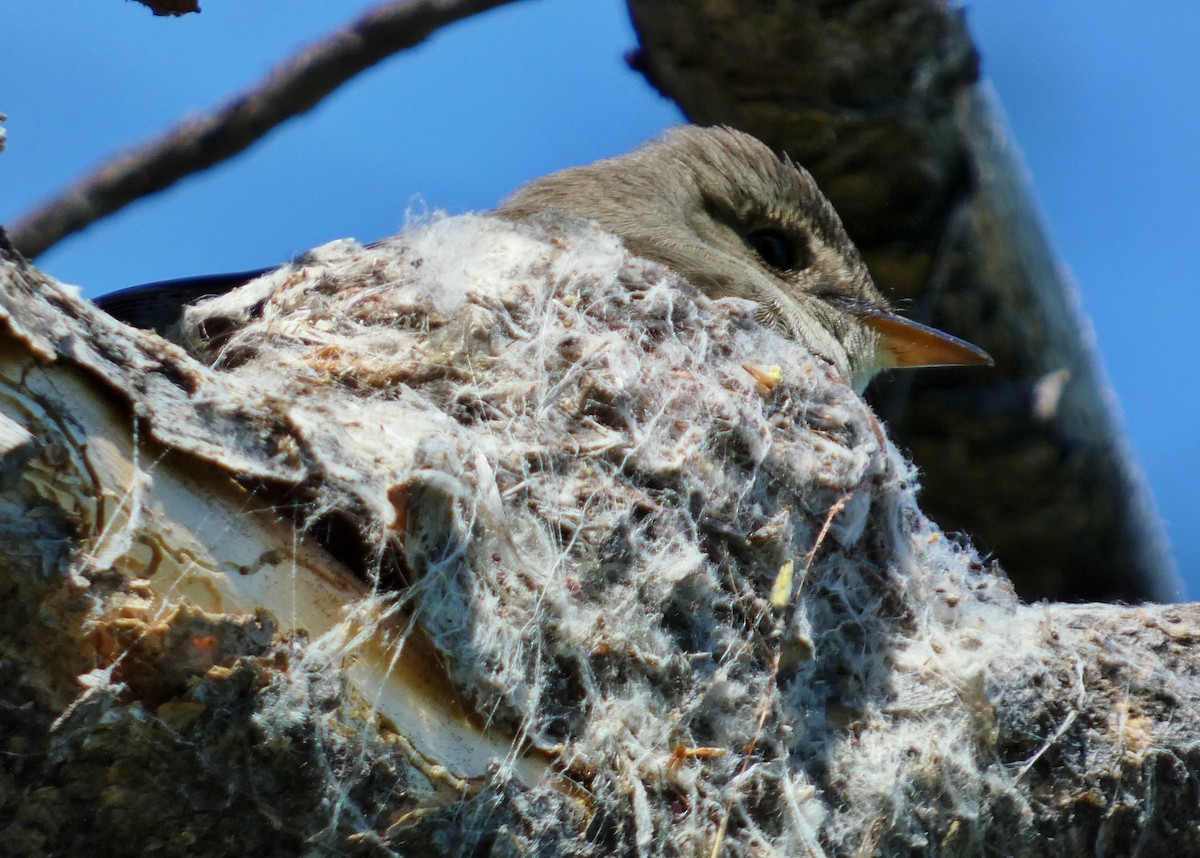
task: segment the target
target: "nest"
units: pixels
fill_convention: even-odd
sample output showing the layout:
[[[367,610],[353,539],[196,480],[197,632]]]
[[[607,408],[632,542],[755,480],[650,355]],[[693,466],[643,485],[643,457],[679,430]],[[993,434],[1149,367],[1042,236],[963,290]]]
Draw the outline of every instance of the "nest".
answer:
[[[576,223],[551,229],[468,215],[435,220],[374,248],[337,241],[260,281],[189,311],[182,334],[194,354],[253,385],[297,426],[322,473],[306,508],[310,522],[355,502],[376,592],[390,591],[411,625],[433,643],[453,685],[490,729],[510,736],[514,754],[488,774],[488,785],[454,811],[459,826],[434,838],[450,853],[500,838],[514,854],[706,855],[718,841],[731,854],[809,855],[864,830],[916,849],[931,836],[914,813],[920,803],[975,805],[978,722],[991,708],[970,652],[981,647],[972,618],[1009,602],[1006,584],[919,513],[913,467],[888,443],[869,408],[803,347],[756,323],[752,302],[708,299],[662,266],[627,255],[616,238]],[[529,784],[513,773],[512,758],[531,753],[551,757],[556,778]],[[433,829],[416,822],[390,832],[394,844],[425,842]],[[913,744],[941,720],[939,748]]]

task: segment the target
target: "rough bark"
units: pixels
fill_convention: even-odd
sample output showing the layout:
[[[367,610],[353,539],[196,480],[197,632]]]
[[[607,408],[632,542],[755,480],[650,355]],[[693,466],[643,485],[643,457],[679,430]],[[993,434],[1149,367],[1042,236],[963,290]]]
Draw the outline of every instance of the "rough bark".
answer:
[[[1,755],[0,836],[7,854],[316,855],[1183,855],[1199,851],[1197,606],[1025,605],[969,545],[950,539],[918,510],[915,474],[862,402],[798,345],[756,325],[749,302],[714,301],[588,228],[546,234],[481,217],[440,221],[376,249],[340,242],[189,317],[195,357],[153,335],[121,326],[8,251],[0,266],[0,599]]]
[[[642,46],[633,63],[695,123],[728,124],[749,132],[806,165],[832,200],[884,292],[909,303],[916,316],[985,347],[999,362],[993,374],[930,373],[898,379],[873,389],[873,401],[925,475],[924,507],[944,527],[965,531],[1001,559],[1021,594],[1029,598],[1142,600],[1178,597],[1178,585],[1152,501],[1127,448],[1112,397],[1068,279],[1049,246],[1001,116],[979,78],[979,59],[965,26],[962,8],[939,0],[732,2],[726,0],[627,0]]]

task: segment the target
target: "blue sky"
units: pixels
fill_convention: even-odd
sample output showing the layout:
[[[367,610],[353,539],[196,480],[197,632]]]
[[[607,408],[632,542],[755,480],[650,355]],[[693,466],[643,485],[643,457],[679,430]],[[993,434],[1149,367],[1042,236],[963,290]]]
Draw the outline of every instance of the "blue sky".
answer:
[[[680,118],[678,112],[624,66],[623,53],[635,43],[621,0],[532,0],[486,14],[438,33],[431,41],[368,72],[312,112],[285,125],[239,158],[128,209],[51,250],[38,263],[57,278],[83,285],[88,296],[153,279],[270,265],[336,237],[370,240],[398,231],[409,208],[487,209],[523,181],[552,170],[628,150]],[[965,6],[985,64],[1025,156],[1052,238],[1080,290],[1136,452],[1156,497],[1191,598],[1200,597],[1200,382],[1189,366],[1200,318],[1193,282],[1200,267],[1200,115],[1195,101],[1200,82],[1193,37],[1200,29],[1200,5],[1173,2],[1147,7],[1116,0],[980,0]],[[249,86],[289,53],[373,4],[346,0],[203,0],[204,14],[157,20],[138,4],[118,0],[5,0],[4,45],[0,53],[0,112],[7,113],[8,149],[0,155],[0,224],[10,222],[99,160]]]

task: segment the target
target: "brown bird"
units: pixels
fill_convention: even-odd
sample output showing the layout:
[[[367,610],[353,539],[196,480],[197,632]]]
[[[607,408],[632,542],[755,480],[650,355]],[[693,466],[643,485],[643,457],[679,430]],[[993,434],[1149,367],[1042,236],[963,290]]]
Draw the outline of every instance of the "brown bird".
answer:
[[[620,237],[631,253],[666,264],[711,297],[740,297],[760,303],[760,320],[783,330],[832,363],[847,383],[860,392],[877,371],[893,367],[991,365],[991,357],[975,346],[895,314],[874,283],[833,208],[808,172],[751,136],[733,129],[683,126],[629,154],[554,173],[518,189],[493,214],[513,221],[552,222],[566,217],[587,220]],[[107,295],[96,303],[125,322],[162,330],[178,320],[184,303],[230,289],[272,269],[151,284]]]

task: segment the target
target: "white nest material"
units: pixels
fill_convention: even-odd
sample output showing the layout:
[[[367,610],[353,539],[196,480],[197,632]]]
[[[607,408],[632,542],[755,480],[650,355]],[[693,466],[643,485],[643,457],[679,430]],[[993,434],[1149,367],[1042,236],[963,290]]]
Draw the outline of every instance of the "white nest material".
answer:
[[[598,827],[557,832],[554,817],[524,835],[518,850],[574,843],[581,854],[706,855],[718,840],[727,856],[920,850],[944,839],[947,818],[974,826],[980,808],[1011,788],[1002,772],[982,779],[991,712],[983,667],[1006,646],[977,632],[1015,604],[1004,580],[986,573],[973,550],[945,537],[916,507],[914,469],[883,436],[868,407],[802,346],[755,322],[749,301],[708,299],[662,266],[627,255],[617,239],[579,223],[542,230],[480,215],[437,219],[374,248],[338,241],[271,275],[190,311],[183,330],[192,350],[255,384],[298,426],[324,472],[312,505],[317,517],[350,495],[362,499],[381,554],[398,557],[411,586],[404,597],[416,621],[440,650],[452,681],[494,725],[552,752],[585,793]],[[792,587],[779,574],[791,562]]]

